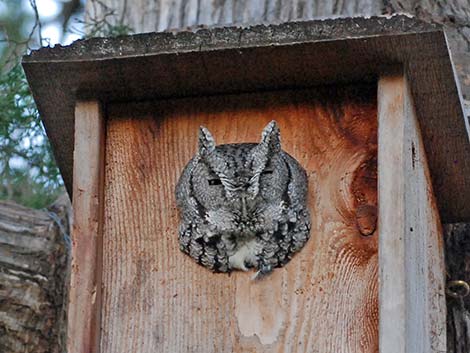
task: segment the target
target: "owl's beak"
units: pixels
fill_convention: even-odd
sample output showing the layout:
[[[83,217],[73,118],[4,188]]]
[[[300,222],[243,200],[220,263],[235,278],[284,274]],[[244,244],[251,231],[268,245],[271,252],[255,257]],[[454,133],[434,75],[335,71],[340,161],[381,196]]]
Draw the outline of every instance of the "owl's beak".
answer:
[[[246,200],[246,196],[242,196],[241,198],[241,202],[242,210],[241,208],[242,214],[242,219],[246,219],[247,217],[247,213]]]

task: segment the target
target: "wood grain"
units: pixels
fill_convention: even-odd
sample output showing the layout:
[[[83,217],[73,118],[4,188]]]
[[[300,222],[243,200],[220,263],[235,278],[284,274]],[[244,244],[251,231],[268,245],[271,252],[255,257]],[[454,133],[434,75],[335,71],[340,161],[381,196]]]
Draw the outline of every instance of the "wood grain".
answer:
[[[376,154],[376,122],[375,87],[360,85],[356,87],[317,89],[162,101],[132,104],[110,105],[107,129],[104,243],[102,353],[119,352],[153,353],[164,352],[376,352],[378,347],[377,236],[363,237],[357,227],[355,209],[362,203],[376,204],[376,167],[373,161]],[[183,167],[196,151],[198,126],[202,124],[209,128],[219,143],[258,141],[263,126],[275,118],[280,126],[284,149],[298,159],[308,172],[310,192],[309,201],[312,212],[312,237],[304,249],[286,266],[262,281],[251,281],[252,273],[214,274],[198,265],[178,250],[177,231],[178,218],[173,190]],[[364,162],[371,169],[364,174]]]
[[[446,315],[444,285],[444,271],[442,230],[433,191],[422,140],[409,87],[403,74],[382,77],[379,82],[378,97],[379,146],[378,155],[379,187],[379,222],[380,236],[379,240],[380,326],[380,353],[397,353],[414,352],[419,353],[446,352]]]
[[[75,114],[74,180],[72,245],[71,280],[69,294],[67,334],[67,353],[97,353],[99,347],[101,303],[102,230],[104,153],[104,140],[105,126],[99,102],[95,101],[85,101],[76,103]]]

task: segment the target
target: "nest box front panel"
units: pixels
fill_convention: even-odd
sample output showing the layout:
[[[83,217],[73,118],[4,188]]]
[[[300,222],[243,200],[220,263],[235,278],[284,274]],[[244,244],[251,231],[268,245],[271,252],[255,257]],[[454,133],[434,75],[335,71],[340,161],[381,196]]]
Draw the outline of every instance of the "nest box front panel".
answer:
[[[378,273],[376,216],[377,204],[377,122],[376,85],[359,85],[168,100],[142,103],[114,104],[108,106],[106,133],[105,204],[103,234],[103,286],[101,352],[130,352],[143,353],[166,352],[376,352],[378,348]],[[184,167],[198,150],[199,125],[206,126],[219,144],[259,142],[261,130],[274,119],[280,129],[282,148],[306,170],[311,227],[310,238],[302,249],[286,264],[255,281],[251,272],[213,273],[181,252],[178,237],[179,219],[175,195],[175,187]]]

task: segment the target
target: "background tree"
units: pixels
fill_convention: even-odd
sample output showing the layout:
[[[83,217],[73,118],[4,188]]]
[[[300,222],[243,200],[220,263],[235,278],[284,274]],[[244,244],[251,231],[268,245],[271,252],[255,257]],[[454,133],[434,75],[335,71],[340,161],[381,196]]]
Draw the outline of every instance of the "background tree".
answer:
[[[71,37],[68,27],[73,16],[83,12],[84,1],[76,0],[0,0],[0,166],[0,199],[13,200],[26,206],[37,208],[42,208],[54,201],[64,191],[62,179],[56,165],[46,136],[22,69],[19,63],[22,55],[29,49],[49,44],[78,37],[77,33]],[[57,38],[49,38],[52,33],[56,34]],[[75,24],[73,28],[80,27]]]
[[[65,344],[64,340],[66,328],[64,324],[65,316],[66,293],[64,284],[68,275],[67,267],[69,222],[68,217],[70,206],[67,195],[65,195],[46,210],[35,210],[9,202],[0,202],[0,352],[9,353],[58,353],[64,351]]]
[[[39,208],[51,203],[61,191],[62,181],[56,166],[33,100],[30,95],[28,86],[19,62],[20,57],[28,48],[37,47],[45,43],[42,36],[42,24],[39,19],[39,14],[36,1],[32,0],[28,3],[21,1],[3,0],[0,5],[0,98],[0,199],[14,200],[31,207]]]

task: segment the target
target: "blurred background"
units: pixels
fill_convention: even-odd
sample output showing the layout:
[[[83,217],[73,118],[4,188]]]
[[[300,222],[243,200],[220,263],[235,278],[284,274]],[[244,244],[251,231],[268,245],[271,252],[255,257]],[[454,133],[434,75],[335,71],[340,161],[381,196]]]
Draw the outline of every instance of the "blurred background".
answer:
[[[85,0],[0,0],[0,178],[0,199],[12,200],[29,207],[42,208],[51,203],[64,191],[63,183],[56,165],[35,105],[30,93],[22,70],[19,64],[22,55],[29,50],[43,46],[62,44],[68,44],[77,39],[84,37],[84,28],[83,21]]]

